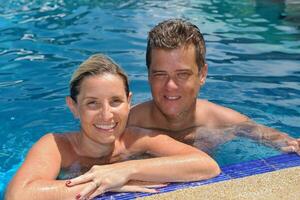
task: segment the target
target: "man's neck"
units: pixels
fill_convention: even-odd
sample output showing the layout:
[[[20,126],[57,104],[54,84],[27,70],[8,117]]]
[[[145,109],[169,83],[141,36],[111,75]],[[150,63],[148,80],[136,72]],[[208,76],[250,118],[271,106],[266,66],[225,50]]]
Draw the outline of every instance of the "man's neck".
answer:
[[[196,111],[195,106],[191,107],[190,109],[173,116],[169,116],[165,114],[158,109],[154,103],[151,105],[153,106],[152,113],[152,119],[155,124],[158,125],[158,128],[168,131],[180,131],[193,127],[194,125]]]

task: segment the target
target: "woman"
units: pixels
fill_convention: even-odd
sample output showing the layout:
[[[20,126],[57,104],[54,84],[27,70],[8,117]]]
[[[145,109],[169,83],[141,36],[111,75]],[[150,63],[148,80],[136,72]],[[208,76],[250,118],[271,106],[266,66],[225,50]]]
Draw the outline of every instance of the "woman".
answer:
[[[23,199],[81,199],[92,198],[107,191],[139,191],[150,192],[154,191],[141,185],[129,185],[133,181],[162,182],[174,182],[191,181],[211,178],[219,174],[220,170],[215,161],[202,151],[174,140],[165,135],[135,128],[126,128],[127,121],[130,105],[131,94],[129,90],[127,77],[117,64],[105,56],[98,54],[91,57],[79,66],[73,75],[70,84],[70,95],[66,99],[67,104],[75,117],[80,119],[81,129],[77,132],[71,132],[60,134],[49,133],[42,137],[30,150],[25,160],[8,187],[6,195],[6,200]],[[130,157],[140,155],[146,153],[159,157],[141,160],[128,160]],[[62,172],[66,176],[87,173],[74,179],[66,181],[57,180]],[[141,130],[144,134],[138,134]]]

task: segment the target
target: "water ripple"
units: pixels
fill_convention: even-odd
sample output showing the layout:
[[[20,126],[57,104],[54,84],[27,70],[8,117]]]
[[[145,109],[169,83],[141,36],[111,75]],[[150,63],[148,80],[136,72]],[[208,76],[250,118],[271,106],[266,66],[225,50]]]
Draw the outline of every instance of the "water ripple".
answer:
[[[24,82],[23,80],[15,80],[17,81],[4,82],[0,82],[0,88],[3,87],[4,88],[5,86],[5,88],[10,86],[14,86]]]

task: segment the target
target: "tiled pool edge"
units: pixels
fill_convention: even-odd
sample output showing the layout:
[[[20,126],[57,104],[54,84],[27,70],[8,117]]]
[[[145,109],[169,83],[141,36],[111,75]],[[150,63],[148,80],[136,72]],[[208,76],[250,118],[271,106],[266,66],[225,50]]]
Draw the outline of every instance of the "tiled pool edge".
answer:
[[[164,193],[174,191],[180,189],[189,188],[218,182],[223,181],[245,177],[265,173],[275,171],[282,169],[293,167],[300,166],[300,156],[294,153],[288,154],[283,154],[275,156],[269,158],[261,159],[250,161],[240,163],[221,167],[222,173],[218,176],[212,179],[202,181],[198,181],[185,183],[172,183],[165,187],[158,189],[160,193]],[[121,200],[134,199],[134,198],[148,196],[154,194],[144,193],[107,193],[94,199],[98,200],[115,199]]]

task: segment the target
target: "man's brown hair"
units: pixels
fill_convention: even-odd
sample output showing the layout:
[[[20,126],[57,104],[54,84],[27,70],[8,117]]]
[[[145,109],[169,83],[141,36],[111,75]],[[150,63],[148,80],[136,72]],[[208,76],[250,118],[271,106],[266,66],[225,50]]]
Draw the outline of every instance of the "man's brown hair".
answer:
[[[146,56],[146,63],[148,70],[151,64],[151,50],[156,48],[167,49],[175,49],[184,46],[188,46],[191,44],[193,44],[195,48],[196,62],[200,73],[201,68],[205,65],[205,57],[206,51],[205,42],[202,34],[197,26],[187,21],[180,19],[169,19],[158,24],[149,32],[148,37]]]

